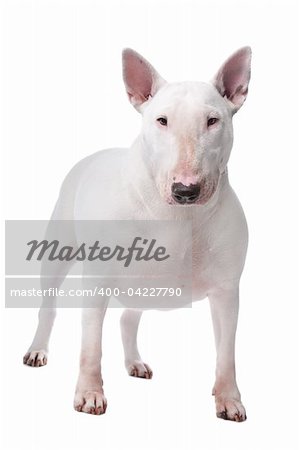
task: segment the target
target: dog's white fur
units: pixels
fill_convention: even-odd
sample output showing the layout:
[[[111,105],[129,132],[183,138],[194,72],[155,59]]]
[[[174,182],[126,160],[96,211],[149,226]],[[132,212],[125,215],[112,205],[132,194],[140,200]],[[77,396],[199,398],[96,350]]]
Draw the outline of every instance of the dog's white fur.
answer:
[[[245,260],[247,245],[247,225],[241,206],[228,181],[227,165],[233,142],[232,116],[240,107],[246,98],[250,76],[251,49],[246,47],[239,50],[226,61],[210,83],[193,82],[167,83],[144,58],[131,49],[123,50],[123,76],[129,100],[143,116],[142,131],[130,149],[112,149],[99,152],[79,162],[66,177],[52,219],[63,220],[143,219],[178,220],[191,219],[193,231],[193,284],[192,297],[194,301],[208,297],[211,308],[217,352],[216,381],[212,392],[215,396],[217,417],[243,422],[247,418],[236,382],[234,352],[239,300],[239,282]],[[107,303],[100,308],[83,310],[83,327],[80,369],[74,404],[76,410],[94,414],[104,413],[106,409],[101,372],[101,342],[102,326]],[[137,330],[142,311],[126,310],[121,318],[121,326],[125,357],[125,363],[130,375],[151,379],[152,372],[149,366],[142,361],[136,343]],[[39,313],[39,324],[32,344],[24,358],[25,364],[36,367],[46,365],[49,339],[55,316],[54,305],[44,304]],[[174,181],[185,186],[200,185],[200,194],[196,201],[188,205],[178,205],[172,194],[171,188]],[[167,118],[167,126],[156,120],[160,117]],[[70,229],[70,242],[76,241]],[[54,280],[42,281],[52,286]],[[209,119],[218,119],[210,124]]]

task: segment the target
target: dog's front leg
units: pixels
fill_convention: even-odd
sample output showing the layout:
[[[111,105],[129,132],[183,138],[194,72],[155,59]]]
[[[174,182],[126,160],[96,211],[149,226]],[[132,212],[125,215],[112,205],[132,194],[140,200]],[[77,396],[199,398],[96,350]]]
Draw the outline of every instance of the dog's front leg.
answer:
[[[103,382],[101,372],[102,340],[102,327],[107,305],[95,308],[85,308],[82,312],[82,342],[80,362],[80,371],[75,394],[74,407],[77,411],[84,412],[97,415],[105,413],[107,404],[103,389]]]
[[[217,355],[216,374],[216,381],[213,390],[213,395],[215,395],[217,417],[238,422],[246,420],[246,413],[244,407],[241,402],[241,397],[236,383],[235,364],[235,337],[237,325],[239,304],[239,289],[237,287],[229,289],[222,289],[216,290],[209,295],[215,338]]]

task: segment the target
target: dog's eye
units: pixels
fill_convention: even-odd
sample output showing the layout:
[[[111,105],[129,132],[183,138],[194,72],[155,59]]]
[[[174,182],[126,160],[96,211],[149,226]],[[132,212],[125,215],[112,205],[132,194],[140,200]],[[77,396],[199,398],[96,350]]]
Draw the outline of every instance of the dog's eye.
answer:
[[[167,126],[167,118],[163,116],[158,118],[157,117],[157,121],[163,126]]]
[[[217,118],[209,118],[207,122],[207,126],[209,127],[213,125],[219,121],[219,119]]]

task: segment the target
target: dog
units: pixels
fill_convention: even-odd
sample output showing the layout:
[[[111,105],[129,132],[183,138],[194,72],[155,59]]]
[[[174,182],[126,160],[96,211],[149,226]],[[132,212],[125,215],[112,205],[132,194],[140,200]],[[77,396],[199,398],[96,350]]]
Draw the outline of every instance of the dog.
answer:
[[[221,67],[211,82],[166,82],[146,59],[132,49],[124,49],[123,54],[123,78],[129,101],[142,116],[142,130],[130,149],[112,149],[101,151],[82,160],[69,173],[62,186],[59,198],[52,216],[51,220],[182,220],[187,218],[192,221],[193,256],[198,255],[193,261],[192,301],[209,298],[217,351],[216,378],[212,393],[215,397],[217,417],[238,422],[246,421],[246,414],[236,380],[234,352],[239,300],[239,283],[245,261],[248,239],[247,223],[240,203],[229,183],[227,166],[233,143],[233,131],[232,118],[246,100],[250,78],[251,47],[244,47],[235,52]],[[75,394],[74,407],[77,411],[99,415],[105,413],[107,404],[103,389],[101,370],[101,354],[102,326],[107,305],[95,309],[85,308],[82,314],[82,344],[79,375]],[[149,365],[143,362],[137,346],[136,337],[142,310],[126,308],[121,318],[121,328],[126,367],[130,375],[149,379],[153,376]],[[47,365],[49,338],[56,314],[54,302],[40,309],[38,327],[33,341],[23,360],[24,364],[35,367]],[[59,284],[67,273],[62,273]]]

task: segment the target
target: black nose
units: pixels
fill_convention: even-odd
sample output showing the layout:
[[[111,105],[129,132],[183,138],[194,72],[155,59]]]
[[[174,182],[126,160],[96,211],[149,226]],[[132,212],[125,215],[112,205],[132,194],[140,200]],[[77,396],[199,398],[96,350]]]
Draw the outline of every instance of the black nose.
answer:
[[[200,192],[200,186],[199,184],[186,186],[184,184],[180,183],[173,183],[172,186],[172,196],[174,200],[178,203],[183,204],[187,203],[189,204],[193,203],[198,199]]]

